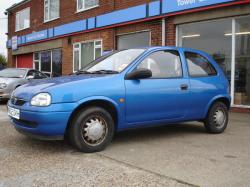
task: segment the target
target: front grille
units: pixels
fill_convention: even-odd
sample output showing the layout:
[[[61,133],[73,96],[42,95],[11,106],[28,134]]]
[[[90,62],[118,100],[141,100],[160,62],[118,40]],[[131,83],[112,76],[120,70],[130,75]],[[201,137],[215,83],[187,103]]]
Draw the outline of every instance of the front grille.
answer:
[[[15,122],[13,123],[16,123],[21,126],[29,128],[35,128],[39,125],[35,122],[30,121],[19,119],[20,120],[17,119],[11,119]]]
[[[18,106],[22,106],[27,102],[25,100],[18,98],[12,97],[11,99],[11,103],[14,105]]]

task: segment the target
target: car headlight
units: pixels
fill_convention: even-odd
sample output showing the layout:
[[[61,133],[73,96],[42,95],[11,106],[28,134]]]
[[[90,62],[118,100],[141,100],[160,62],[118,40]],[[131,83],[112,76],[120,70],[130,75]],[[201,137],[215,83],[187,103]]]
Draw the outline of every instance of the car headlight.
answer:
[[[51,104],[51,98],[50,94],[46,93],[42,93],[38,94],[32,98],[31,103],[32,106],[39,106],[43,107],[48,106]]]
[[[3,89],[7,87],[7,84],[5,83],[0,83],[0,89]]]

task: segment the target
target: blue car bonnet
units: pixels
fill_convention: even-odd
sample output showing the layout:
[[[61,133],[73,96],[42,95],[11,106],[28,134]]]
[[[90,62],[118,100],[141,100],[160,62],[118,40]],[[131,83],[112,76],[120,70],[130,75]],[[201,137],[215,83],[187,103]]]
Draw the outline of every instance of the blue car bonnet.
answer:
[[[18,98],[21,98],[27,101],[30,101],[34,95],[35,95],[42,92],[48,92],[54,89],[55,88],[61,87],[65,85],[75,83],[75,85],[83,85],[78,83],[82,82],[81,83],[86,80],[95,78],[107,76],[105,75],[80,75],[78,76],[68,76],[55,78],[43,80],[34,80],[22,86],[21,86],[14,91],[13,95]],[[74,91],[72,90],[71,90],[72,92]]]

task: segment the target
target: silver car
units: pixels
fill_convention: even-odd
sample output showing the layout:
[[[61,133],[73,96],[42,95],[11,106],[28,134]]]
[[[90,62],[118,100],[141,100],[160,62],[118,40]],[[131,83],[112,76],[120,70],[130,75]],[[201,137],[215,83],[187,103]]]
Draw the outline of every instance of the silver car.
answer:
[[[6,100],[10,98],[12,92],[18,87],[27,83],[31,80],[36,79],[43,79],[48,78],[48,76],[41,72],[33,69],[17,68],[8,68],[1,71],[0,72],[0,100]]]

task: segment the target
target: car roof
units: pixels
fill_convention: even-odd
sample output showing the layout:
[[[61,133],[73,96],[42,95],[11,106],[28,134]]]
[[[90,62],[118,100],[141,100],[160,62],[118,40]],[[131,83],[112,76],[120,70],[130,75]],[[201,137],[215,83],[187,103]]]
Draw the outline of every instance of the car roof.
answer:
[[[152,46],[150,47],[146,47],[132,48],[135,49],[144,49],[148,51],[159,50],[167,50],[165,49],[174,50],[181,50],[194,52],[201,53],[206,53],[203,51],[191,48],[180,47],[172,46],[156,46],[152,47]]]
[[[7,69],[11,69],[24,70],[28,71],[29,70],[34,70],[30,68],[5,68]]]

